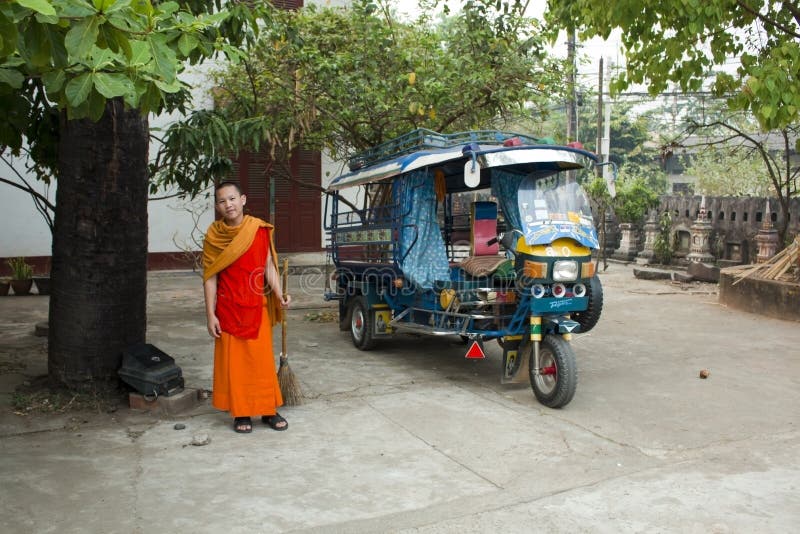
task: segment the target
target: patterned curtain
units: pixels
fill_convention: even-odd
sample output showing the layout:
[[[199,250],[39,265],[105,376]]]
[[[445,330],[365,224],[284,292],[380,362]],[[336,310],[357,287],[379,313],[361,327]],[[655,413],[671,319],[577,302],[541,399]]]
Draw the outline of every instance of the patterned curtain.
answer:
[[[524,177],[520,175],[493,168],[492,173],[492,195],[497,198],[508,226],[518,229],[522,229],[522,222],[519,214],[518,201],[518,192],[519,186]]]
[[[399,247],[400,256],[399,262],[405,276],[410,280],[423,288],[431,288],[435,280],[450,280],[449,266],[444,243],[437,217],[437,200],[434,185],[434,178],[432,174],[423,169],[403,176],[398,182],[402,186],[398,189],[400,211],[403,215]]]

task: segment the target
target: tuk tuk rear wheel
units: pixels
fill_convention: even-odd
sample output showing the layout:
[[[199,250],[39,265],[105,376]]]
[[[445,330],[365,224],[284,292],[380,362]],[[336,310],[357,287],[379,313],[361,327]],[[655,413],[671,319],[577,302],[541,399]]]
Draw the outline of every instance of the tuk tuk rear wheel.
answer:
[[[561,337],[556,335],[546,335],[540,344],[539,353],[540,370],[537,374],[535,367],[534,354],[532,343],[530,347],[530,356],[529,365],[531,386],[538,401],[542,404],[551,408],[561,408],[571,401],[575,393],[577,385],[577,370],[575,354],[570,344]]]
[[[339,310],[339,318],[338,316],[339,330],[342,331],[348,331],[350,328],[350,317],[351,305],[350,301],[345,301],[347,302],[340,303]]]
[[[351,338],[355,347],[364,351],[369,350],[375,346],[375,340],[373,336],[373,318],[369,312],[367,303],[364,296],[359,295],[352,299],[349,307],[350,327]]]

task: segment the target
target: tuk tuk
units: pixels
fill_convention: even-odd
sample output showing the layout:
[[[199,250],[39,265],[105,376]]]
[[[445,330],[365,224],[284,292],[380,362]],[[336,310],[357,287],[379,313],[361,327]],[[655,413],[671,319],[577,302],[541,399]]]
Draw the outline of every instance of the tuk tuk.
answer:
[[[602,288],[591,255],[599,246],[590,205],[575,173],[588,172],[598,163],[595,155],[579,147],[558,145],[526,135],[497,131],[475,131],[447,134],[419,129],[354,156],[349,160],[349,171],[334,179],[326,190],[325,223],[329,257],[335,266],[325,298],[338,301],[340,329],[349,331],[354,345],[360,350],[371,350],[378,343],[404,333],[458,336],[467,343],[466,358],[485,358],[484,343],[496,339],[502,348],[501,382],[516,382],[527,374],[537,401],[551,408],[562,408],[574,398],[577,382],[576,356],[570,344],[571,334],[590,331],[600,318],[603,302]]]

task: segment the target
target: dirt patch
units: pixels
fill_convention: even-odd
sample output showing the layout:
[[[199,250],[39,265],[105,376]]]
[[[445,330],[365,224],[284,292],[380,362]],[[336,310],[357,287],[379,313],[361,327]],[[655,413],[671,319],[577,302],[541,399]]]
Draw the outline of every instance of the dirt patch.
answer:
[[[338,321],[338,311],[316,311],[305,314],[304,319],[306,321],[312,322],[327,323]]]
[[[60,385],[53,384],[47,376],[42,376],[28,381],[17,387],[13,394],[11,402],[15,415],[58,414],[77,412],[112,413],[126,405],[127,393],[116,385],[98,385],[73,390]]]

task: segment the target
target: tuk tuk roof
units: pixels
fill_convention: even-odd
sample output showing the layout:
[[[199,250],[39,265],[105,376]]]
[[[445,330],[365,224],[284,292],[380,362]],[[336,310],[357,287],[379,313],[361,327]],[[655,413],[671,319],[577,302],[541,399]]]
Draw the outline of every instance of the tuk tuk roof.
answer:
[[[435,167],[442,170],[447,177],[463,174],[464,164],[474,159],[482,170],[499,167],[508,167],[515,172],[526,174],[534,173],[547,175],[566,170],[584,168],[585,157],[597,162],[597,156],[585,150],[568,146],[541,144],[506,146],[495,144],[466,143],[442,148],[425,148],[384,160],[339,176],[329,184],[328,192],[385,180],[409,172],[427,167]]]

